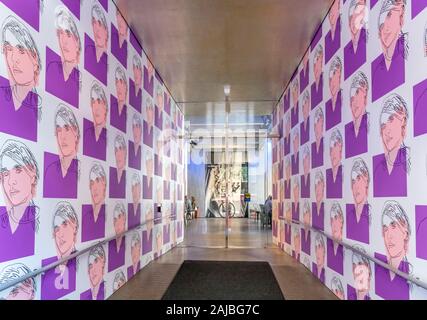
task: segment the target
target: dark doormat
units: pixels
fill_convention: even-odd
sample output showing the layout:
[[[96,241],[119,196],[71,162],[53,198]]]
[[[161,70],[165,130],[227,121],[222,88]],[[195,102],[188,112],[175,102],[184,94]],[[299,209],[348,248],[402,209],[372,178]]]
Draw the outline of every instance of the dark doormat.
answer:
[[[229,261],[199,261],[185,260],[161,300],[285,300],[269,263],[265,262]]]

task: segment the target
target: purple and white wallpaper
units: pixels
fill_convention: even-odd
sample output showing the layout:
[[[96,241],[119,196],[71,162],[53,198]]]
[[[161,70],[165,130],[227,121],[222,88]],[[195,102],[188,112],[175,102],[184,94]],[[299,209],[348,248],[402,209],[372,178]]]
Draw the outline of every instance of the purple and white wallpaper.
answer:
[[[0,72],[0,286],[26,274],[138,225],[149,219],[156,219],[138,230],[117,238],[43,274],[0,292],[0,299],[106,299],[144,266],[169,250],[183,239],[183,194],[184,190],[183,141],[176,138],[183,128],[183,116],[161,79],[113,2],[108,0],[0,0],[1,49]],[[162,209],[160,214],[156,209],[159,204]]]
[[[402,271],[427,282],[427,51],[427,0],[336,0],[326,18],[315,34],[310,46],[292,78],[273,114],[273,126],[282,136],[273,141],[273,236],[275,243],[302,263],[341,299],[427,299],[426,291],[356,253],[317,233],[305,228],[304,224],[323,231],[334,239],[347,243]],[[302,224],[292,224],[291,219],[300,220]]]

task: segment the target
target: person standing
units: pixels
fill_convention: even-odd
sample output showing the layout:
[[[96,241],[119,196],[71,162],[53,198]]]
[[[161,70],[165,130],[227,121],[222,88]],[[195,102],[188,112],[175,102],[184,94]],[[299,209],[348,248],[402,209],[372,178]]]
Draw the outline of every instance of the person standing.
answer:
[[[192,210],[194,213],[194,218],[197,218],[197,208],[196,201],[194,196],[192,196],[191,199],[191,204]]]
[[[184,198],[186,216],[187,220],[190,216],[191,219],[191,214],[192,208],[190,200],[186,194],[185,196],[185,200]]]
[[[266,214],[268,218],[268,222],[267,224],[271,223],[272,213],[272,197],[271,195],[266,199],[264,207],[265,213]]]

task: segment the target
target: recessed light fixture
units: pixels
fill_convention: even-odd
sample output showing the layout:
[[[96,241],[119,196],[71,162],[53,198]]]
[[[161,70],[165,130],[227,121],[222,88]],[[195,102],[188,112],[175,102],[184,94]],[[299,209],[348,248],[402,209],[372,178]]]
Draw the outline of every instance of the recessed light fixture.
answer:
[[[230,94],[231,89],[230,85],[225,85],[224,88],[224,94],[227,96],[231,95]]]

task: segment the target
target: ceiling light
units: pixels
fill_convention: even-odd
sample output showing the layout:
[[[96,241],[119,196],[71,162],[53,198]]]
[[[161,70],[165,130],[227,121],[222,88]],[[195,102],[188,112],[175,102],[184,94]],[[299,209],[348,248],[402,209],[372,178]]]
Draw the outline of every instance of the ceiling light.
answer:
[[[227,97],[228,96],[230,95],[230,91],[231,91],[230,85],[225,85],[224,88],[224,93]]]

